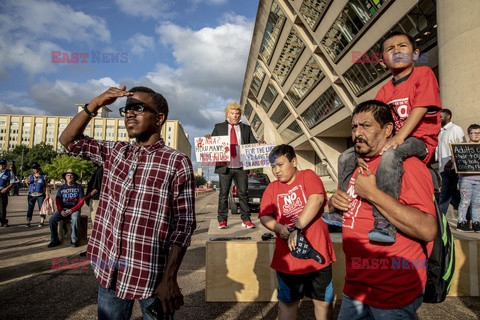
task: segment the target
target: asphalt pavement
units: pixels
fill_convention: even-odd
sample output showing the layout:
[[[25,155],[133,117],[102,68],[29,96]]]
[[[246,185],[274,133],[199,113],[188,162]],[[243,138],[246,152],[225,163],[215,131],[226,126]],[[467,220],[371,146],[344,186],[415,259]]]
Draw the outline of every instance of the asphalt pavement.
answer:
[[[50,238],[49,227],[37,227],[39,220],[38,211],[34,211],[34,219],[31,228],[24,228],[27,203],[25,192],[21,192],[19,196],[9,196],[8,216],[10,228],[0,228],[0,319],[97,319],[97,295],[98,285],[89,263],[82,254],[86,251],[86,245],[75,248],[65,245],[54,248],[46,248]],[[228,303],[222,302],[205,302],[205,249],[210,219],[216,219],[217,199],[218,193],[214,191],[198,197],[196,201],[197,228],[180,270],[179,275],[179,282],[185,298],[185,304],[175,315],[175,319],[277,319],[277,307],[275,302]],[[418,318],[422,320],[439,319],[445,320],[454,319],[480,319],[480,297],[448,297],[446,301],[440,304],[423,304],[418,311]],[[304,301],[300,307],[298,319],[314,319],[312,302]],[[132,319],[141,319],[141,313],[138,303],[135,303]],[[336,303],[334,317],[338,314],[339,303]],[[82,214],[88,215],[88,208],[84,207]],[[252,214],[253,221],[257,223],[256,215]]]

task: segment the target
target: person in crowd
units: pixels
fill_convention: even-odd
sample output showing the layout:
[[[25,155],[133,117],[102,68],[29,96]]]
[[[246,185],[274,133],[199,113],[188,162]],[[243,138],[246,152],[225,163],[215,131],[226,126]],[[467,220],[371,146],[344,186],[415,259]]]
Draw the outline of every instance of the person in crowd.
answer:
[[[85,199],[86,204],[89,206],[92,224],[93,225],[95,220],[96,212],[98,208],[99,198],[101,186],[103,175],[103,166],[98,166],[96,170],[90,179],[87,185],[87,189]]]
[[[454,171],[450,147],[450,143],[457,143],[466,142],[464,132],[462,128],[451,121],[452,117],[452,112],[448,109],[443,109],[440,115],[442,127],[438,137],[439,144],[436,150],[436,157],[438,161],[442,184],[440,194],[439,208],[443,215],[447,213],[450,202],[452,205],[457,211],[460,200],[460,193],[458,190],[458,174]]]
[[[36,202],[38,206],[38,210],[40,210],[44,200],[50,198],[50,190],[48,184],[48,180],[47,176],[43,172],[39,163],[37,162],[32,162],[31,168],[33,172],[27,177],[26,182],[28,186],[28,193],[27,200],[28,202],[27,215],[25,227],[30,227],[34,208]],[[46,216],[42,214],[38,227],[43,227],[45,220]]]
[[[272,167],[272,171],[277,180],[270,183],[265,190],[261,202],[259,217],[262,224],[277,235],[271,267],[277,271],[279,308],[278,320],[296,319],[299,302],[305,295],[313,300],[316,319],[332,319],[333,288],[332,281],[332,264],[336,259],[326,223],[320,218],[326,204],[327,195],[321,180],[312,170],[298,170],[295,150],[289,145],[283,144],[275,147],[269,154],[269,160]],[[307,246],[312,247],[317,253],[320,259],[294,257],[290,252],[296,249],[299,234],[306,239]]]
[[[480,208],[480,175],[476,174],[460,174],[459,177],[460,201],[458,208],[458,219],[457,230],[467,232],[472,230],[467,222],[467,213],[470,206],[471,209],[472,229],[476,232],[480,232],[480,222],[479,218]],[[471,143],[480,144],[480,125],[476,124],[472,124],[468,127],[467,132],[468,136]]]
[[[191,161],[186,155],[166,146],[160,135],[161,129],[168,116],[169,108],[166,100],[162,95],[146,87],[134,87],[128,91],[124,87],[112,87],[93,99],[75,116],[62,133],[60,141],[71,155],[78,155],[91,160],[98,165],[102,165],[104,173],[100,193],[99,204],[86,254],[91,260],[99,284],[98,297],[98,319],[129,319],[132,312],[134,301],[139,300],[143,316],[147,318],[146,310],[156,299],[160,300],[165,317],[172,314],[185,303],[177,279],[178,271],[196,226],[194,197],[195,181]],[[83,135],[84,129],[101,108],[114,102],[119,98],[126,98],[126,105],[119,110],[125,121],[126,130],[135,143],[94,140]]]
[[[51,241],[48,245],[49,248],[61,245],[61,242],[58,237],[58,221],[71,219],[71,247],[78,247],[78,232],[80,224],[81,207],[84,205],[84,189],[77,181],[79,177],[71,168],[62,174],[65,183],[59,187],[57,191],[56,200],[57,211],[50,217],[49,222],[51,237]]]
[[[329,200],[329,212],[339,211],[343,212],[344,221],[342,233],[342,243],[346,261],[346,274],[339,319],[416,319],[415,313],[423,301],[423,291],[426,284],[426,255],[421,243],[426,241],[427,253],[430,254],[437,227],[431,173],[418,157],[409,157],[402,164],[404,171],[402,176],[401,191],[398,200],[379,189],[376,183],[379,174],[377,170],[382,156],[382,151],[394,132],[394,121],[389,106],[381,101],[370,100],[359,104],[354,110],[352,116],[352,138],[356,153],[367,163],[367,168],[360,166],[356,168],[351,178],[346,192],[337,189]],[[386,246],[380,246],[371,242],[368,236],[370,227],[375,220],[371,212],[374,205],[398,230],[396,243]],[[419,262],[413,265],[412,261]]]
[[[440,110],[442,109],[439,92],[438,82],[432,70],[426,66],[415,67],[414,63],[418,58],[420,53],[413,38],[408,34],[401,32],[393,32],[387,36],[382,45],[382,59],[380,63],[384,68],[388,68],[392,74],[393,78],[381,88],[374,99],[389,104],[395,121],[395,134],[391,137],[382,150],[382,159],[378,168],[377,184],[379,188],[394,198],[398,199],[401,187],[401,179],[403,172],[402,162],[408,157],[415,156],[428,164],[433,155],[438,143],[437,137],[440,130]],[[369,234],[369,239],[376,242],[385,243],[394,243],[396,238],[396,230],[393,224],[388,221],[374,205],[373,212],[375,219],[374,227]],[[339,157],[339,177],[341,191],[346,191],[346,187],[357,162],[353,147]]]
[[[247,183],[247,171],[243,169],[243,165],[240,159],[240,145],[245,144],[258,143],[250,126],[241,122],[242,110],[238,103],[234,102],[225,107],[226,121],[215,124],[212,134],[205,137],[209,138],[211,136],[224,136],[228,135],[230,140],[230,152],[231,158],[230,162],[217,162],[215,168],[215,173],[219,173],[219,184],[220,188],[218,202],[218,229],[227,229],[228,211],[228,195],[230,191],[230,187],[233,180],[237,188],[239,199],[239,205],[242,222],[242,227],[249,228],[256,228],[255,224],[251,220],[251,211],[248,204]]]
[[[12,186],[12,174],[10,170],[6,169],[7,165],[7,161],[4,159],[0,159],[0,227],[8,227],[7,211],[8,200],[9,192]]]

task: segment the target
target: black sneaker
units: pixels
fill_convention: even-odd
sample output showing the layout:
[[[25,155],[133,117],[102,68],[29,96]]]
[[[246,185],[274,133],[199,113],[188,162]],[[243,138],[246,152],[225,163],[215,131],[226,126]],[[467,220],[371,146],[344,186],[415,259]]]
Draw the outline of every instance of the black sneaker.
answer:
[[[474,222],[472,226],[473,227],[473,231],[476,232],[480,232],[480,222],[476,221],[478,222]]]
[[[396,231],[392,224],[386,221],[378,221],[376,222],[375,223],[375,228],[370,231],[368,235],[369,240],[374,242],[389,243],[395,243],[396,241]]]
[[[467,223],[468,222],[461,222],[459,223],[458,224],[456,230],[459,231],[466,232],[470,232],[474,230],[470,229]]]
[[[76,242],[71,241],[71,242],[70,246],[73,247],[78,247],[79,246],[78,241]]]
[[[49,243],[47,247],[50,248],[55,247],[61,245],[61,241],[57,240],[58,241],[52,241]]]

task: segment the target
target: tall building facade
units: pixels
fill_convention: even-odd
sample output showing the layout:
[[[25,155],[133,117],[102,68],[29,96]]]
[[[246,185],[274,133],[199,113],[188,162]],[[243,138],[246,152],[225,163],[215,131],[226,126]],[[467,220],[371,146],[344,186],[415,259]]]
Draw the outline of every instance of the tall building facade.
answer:
[[[269,142],[291,144],[296,150],[301,168],[313,169],[331,186],[335,186],[337,175],[337,161],[339,154],[351,145],[351,114],[355,105],[367,99],[372,99],[383,84],[390,80],[390,73],[378,64],[382,41],[390,31],[404,31],[414,38],[422,54],[417,64],[431,67],[439,79],[442,100],[445,107],[454,111],[454,121],[465,129],[472,121],[480,122],[480,116],[474,120],[463,112],[465,106],[478,115],[480,110],[479,78],[473,76],[480,71],[480,64],[476,63],[474,54],[480,49],[480,42],[476,37],[480,28],[480,1],[471,0],[459,1],[437,0],[260,0],[255,25],[240,102],[245,116],[258,136]],[[449,12],[455,13],[455,18],[449,17]],[[460,75],[456,70],[465,72]]]
[[[0,114],[0,150],[7,151],[12,150],[18,145],[23,145],[30,147],[42,142],[52,146],[58,152],[65,150],[58,140],[61,134],[73,117],[55,116],[20,115]],[[130,140],[124,124],[124,118],[109,118],[109,113],[112,111],[107,108],[102,108],[98,115],[92,119],[86,128],[84,134],[98,140],[126,141]],[[161,135],[165,139],[165,144],[191,157],[191,145],[185,132],[181,124],[178,120],[167,120],[162,128]],[[83,112],[82,105],[77,105],[78,112]]]

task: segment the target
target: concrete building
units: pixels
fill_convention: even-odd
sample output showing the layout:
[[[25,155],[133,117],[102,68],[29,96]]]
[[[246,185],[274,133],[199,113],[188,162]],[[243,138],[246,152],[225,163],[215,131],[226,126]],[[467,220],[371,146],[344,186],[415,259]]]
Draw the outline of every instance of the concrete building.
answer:
[[[21,144],[30,147],[42,142],[52,146],[58,152],[64,149],[58,140],[62,132],[73,117],[57,116],[22,115],[0,114],[0,150],[7,151],[13,150],[16,146]],[[86,128],[84,134],[99,140],[124,141],[130,141],[124,124],[124,118],[110,118],[109,114],[111,110],[103,107],[96,117],[92,119]],[[191,145],[185,132],[181,124],[178,120],[167,120],[163,126],[161,134],[165,141],[165,144],[191,157]],[[82,105],[77,105],[78,112],[83,112]]]
[[[445,0],[334,0],[260,0],[255,25],[240,102],[245,116],[259,137],[264,138],[267,142],[292,144],[297,152],[301,169],[309,168],[315,170],[329,187],[335,186],[337,174],[337,161],[339,154],[351,145],[350,134],[351,113],[355,105],[362,101],[373,98],[382,85],[390,79],[390,73],[378,64],[378,55],[384,37],[391,31],[402,31],[411,35],[415,40],[422,54],[417,65],[427,65],[433,69],[440,83],[441,95],[444,107],[452,110],[454,122],[465,129],[469,124],[480,121],[480,116],[471,118],[480,111],[480,82],[479,78],[480,66],[474,55],[480,50],[480,41],[476,38],[480,31],[480,1],[474,0],[451,1]]]

